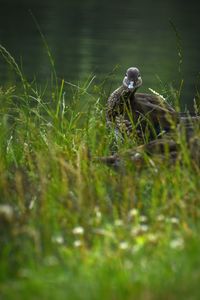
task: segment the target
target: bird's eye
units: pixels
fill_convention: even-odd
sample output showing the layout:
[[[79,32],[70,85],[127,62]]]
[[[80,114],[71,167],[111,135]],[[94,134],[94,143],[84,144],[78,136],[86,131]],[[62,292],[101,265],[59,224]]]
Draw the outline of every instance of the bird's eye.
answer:
[[[139,75],[138,73],[138,77],[141,77],[140,73]]]
[[[127,76],[127,73],[124,75]]]

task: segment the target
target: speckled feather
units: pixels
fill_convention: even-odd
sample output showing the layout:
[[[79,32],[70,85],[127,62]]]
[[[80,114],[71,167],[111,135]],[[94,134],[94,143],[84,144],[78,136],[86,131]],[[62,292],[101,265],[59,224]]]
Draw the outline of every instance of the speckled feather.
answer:
[[[132,130],[132,126],[133,122],[136,124],[139,118],[148,119],[155,125],[161,124],[164,127],[170,126],[169,122],[168,113],[175,118],[175,112],[173,108],[166,102],[160,97],[155,95],[145,94],[132,92],[124,86],[121,86],[113,92],[110,96],[108,100],[107,107],[107,123],[110,124],[112,123],[115,124],[116,128],[122,131],[127,133],[129,135]],[[143,121],[143,127],[147,126],[146,125],[144,119]]]
[[[131,94],[131,93],[128,89],[123,86],[121,86],[113,92],[108,99],[107,106],[107,121],[113,122],[114,121],[115,121],[116,116],[123,115],[124,111],[124,106],[128,100]]]
[[[186,127],[192,129],[194,121],[199,124],[200,120],[200,116],[192,114],[187,115],[187,114],[176,112],[173,107],[166,102],[161,96],[153,94],[136,93],[137,89],[142,85],[142,78],[139,69],[135,67],[128,68],[122,81],[122,85],[111,94],[108,100],[107,105],[106,117],[108,126],[114,127],[116,138],[123,138],[124,134],[130,135],[132,132],[137,134],[139,138],[147,135],[143,133],[147,133],[151,139],[159,135],[160,137],[165,132],[169,132],[179,124],[186,124]]]

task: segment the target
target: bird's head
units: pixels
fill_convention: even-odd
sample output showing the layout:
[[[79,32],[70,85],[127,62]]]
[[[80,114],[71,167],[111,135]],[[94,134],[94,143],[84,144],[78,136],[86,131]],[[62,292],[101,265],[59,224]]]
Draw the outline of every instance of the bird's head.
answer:
[[[127,88],[132,92],[136,91],[136,89],[142,85],[142,80],[139,69],[135,67],[130,67],[126,72],[125,76],[123,80],[123,86]]]

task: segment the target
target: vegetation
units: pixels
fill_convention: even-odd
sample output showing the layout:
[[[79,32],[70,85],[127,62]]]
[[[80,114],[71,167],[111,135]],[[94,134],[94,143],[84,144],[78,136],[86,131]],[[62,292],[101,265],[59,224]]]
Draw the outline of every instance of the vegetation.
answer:
[[[59,82],[54,71],[52,82],[45,90],[41,90],[36,83],[28,83],[13,57],[1,46],[1,53],[22,81],[21,88],[12,87],[0,89],[0,231],[0,298],[5,299],[148,299],[199,299],[200,265],[200,242],[199,233],[200,225],[199,166],[192,161],[183,137],[179,137],[181,145],[181,156],[174,164],[169,164],[168,160],[160,161],[145,155],[145,165],[139,166],[125,158],[123,164],[116,170],[100,162],[94,158],[110,154],[112,135],[106,128],[104,107],[101,103],[102,95],[105,96],[101,88],[94,85],[90,79],[82,86],[69,85],[63,81]],[[137,145],[137,141],[128,142],[119,146],[119,152],[123,154],[126,149]]]

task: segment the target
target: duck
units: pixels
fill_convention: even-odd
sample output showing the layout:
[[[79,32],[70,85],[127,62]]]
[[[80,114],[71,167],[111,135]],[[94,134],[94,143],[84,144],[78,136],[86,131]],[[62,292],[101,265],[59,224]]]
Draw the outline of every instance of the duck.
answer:
[[[140,70],[136,67],[128,68],[122,81],[122,85],[112,92],[107,101],[106,112],[106,120],[109,127],[114,126],[116,132],[120,132],[123,136],[126,135],[130,136],[132,132],[136,132],[140,136],[144,136],[144,132],[148,132],[152,139],[157,137],[162,131],[169,131],[177,121],[177,114],[174,108],[163,98],[154,94],[138,93],[137,90],[141,87],[143,83]]]

